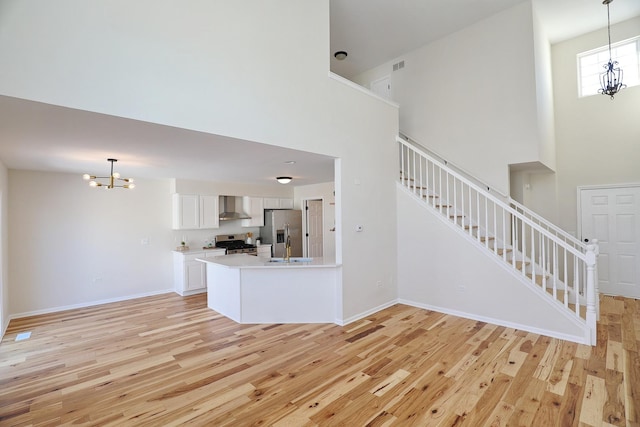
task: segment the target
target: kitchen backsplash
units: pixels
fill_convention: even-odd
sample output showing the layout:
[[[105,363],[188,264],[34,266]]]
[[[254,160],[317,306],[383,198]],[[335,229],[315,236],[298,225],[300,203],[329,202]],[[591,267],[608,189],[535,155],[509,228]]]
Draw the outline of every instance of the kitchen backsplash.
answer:
[[[193,248],[197,248],[206,246],[206,243],[213,240],[216,235],[229,234],[245,234],[249,232],[253,232],[253,242],[260,235],[260,227],[242,227],[240,221],[227,221],[225,222],[221,222],[220,227],[216,229],[198,230],[174,230],[172,231],[174,238],[174,246],[178,246],[184,238],[188,247]]]

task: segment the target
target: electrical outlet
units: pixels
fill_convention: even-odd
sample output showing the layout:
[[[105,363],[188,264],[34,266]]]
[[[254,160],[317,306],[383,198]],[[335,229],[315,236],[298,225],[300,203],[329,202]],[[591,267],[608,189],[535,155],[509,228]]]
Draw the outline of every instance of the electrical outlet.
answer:
[[[466,291],[466,286],[462,285],[458,285],[456,289],[457,291],[457,292],[461,293],[465,293]]]
[[[382,281],[378,280],[376,283],[378,287],[382,287]]]
[[[145,237],[141,239],[141,245],[149,245],[149,238],[147,237]]]

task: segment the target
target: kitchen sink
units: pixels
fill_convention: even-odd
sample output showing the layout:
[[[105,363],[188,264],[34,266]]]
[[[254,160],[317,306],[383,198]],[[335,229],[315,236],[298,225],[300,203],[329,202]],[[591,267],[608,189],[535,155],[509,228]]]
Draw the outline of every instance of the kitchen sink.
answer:
[[[291,257],[288,262],[292,263],[301,262],[312,262],[314,258],[304,257]],[[275,263],[283,263],[287,262],[287,260],[283,258],[271,258],[268,262]]]

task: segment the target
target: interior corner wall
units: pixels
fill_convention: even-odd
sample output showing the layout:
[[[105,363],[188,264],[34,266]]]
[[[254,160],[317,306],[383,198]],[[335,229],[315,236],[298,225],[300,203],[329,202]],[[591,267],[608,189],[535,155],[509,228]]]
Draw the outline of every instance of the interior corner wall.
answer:
[[[557,198],[557,174],[550,172],[531,172],[527,174],[527,180],[528,188],[526,185],[523,191],[523,200],[522,204],[552,223],[559,225],[558,201]]]
[[[9,281],[8,277],[9,255],[9,238],[8,233],[9,229],[8,208],[8,195],[9,191],[8,178],[8,171],[4,164],[0,161],[0,340],[8,326],[10,313],[9,300]]]
[[[0,55],[4,61],[0,71],[0,94],[9,96],[151,122],[332,156],[340,159],[341,170],[335,173],[343,182],[336,183],[337,241],[342,247],[336,251],[342,262],[342,294],[344,318],[351,318],[393,300],[395,293],[396,262],[395,209],[379,209],[394,204],[397,160],[398,109],[329,76],[329,1],[286,0],[233,2],[218,0],[185,4],[166,0],[113,1],[96,4],[75,0],[44,2],[37,0],[3,0],[0,16]],[[290,52],[303,52],[292,67]],[[363,225],[364,232],[355,232],[356,225]],[[383,258],[386,262],[374,263],[370,260]]]
[[[400,130],[434,152],[506,194],[509,188],[509,164],[539,161],[540,149],[535,65],[533,12],[531,2],[527,1],[479,22],[464,29],[399,57],[392,61],[356,77],[356,81],[366,85],[365,79],[376,77],[391,70],[391,64],[401,59],[405,62],[405,68],[391,73],[392,99],[400,105]]]
[[[173,291],[171,247],[171,200],[169,180],[152,180],[138,179],[136,189],[131,191],[117,190],[106,191],[91,188],[76,175],[16,170],[9,170],[9,242],[11,262],[9,266],[10,291],[10,312],[12,316],[22,316],[164,292]]]
[[[640,158],[640,121],[638,117],[640,102],[640,86],[628,87],[615,96],[613,101],[606,96],[596,95],[579,98],[577,91],[577,54],[607,45],[607,29],[598,30],[552,46],[553,84],[554,88],[557,160],[558,212],[559,226],[578,237],[581,231],[577,229],[577,186],[634,183],[640,182],[640,169],[638,165]],[[611,26],[612,43],[640,35],[640,16]]]
[[[555,170],[556,164],[556,159],[554,109],[551,57],[551,47],[542,25],[536,13],[534,7],[533,12],[533,25],[536,91],[536,97],[538,128],[538,161],[545,165],[548,169]]]

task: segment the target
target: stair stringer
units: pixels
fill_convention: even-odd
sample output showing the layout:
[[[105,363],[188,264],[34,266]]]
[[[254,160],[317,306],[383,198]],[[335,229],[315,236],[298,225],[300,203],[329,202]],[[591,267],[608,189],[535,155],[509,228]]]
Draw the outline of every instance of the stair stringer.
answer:
[[[418,307],[580,343],[589,344],[590,333],[585,321],[576,316],[559,302],[544,294],[544,290],[533,284],[517,270],[496,259],[495,255],[449,220],[425,204],[417,197],[398,183],[397,192],[398,263],[398,290],[399,302]]]

